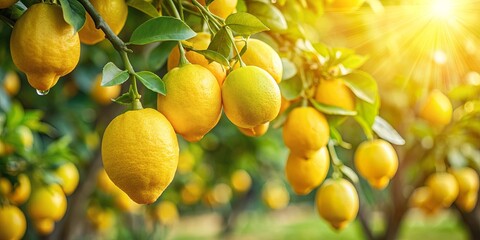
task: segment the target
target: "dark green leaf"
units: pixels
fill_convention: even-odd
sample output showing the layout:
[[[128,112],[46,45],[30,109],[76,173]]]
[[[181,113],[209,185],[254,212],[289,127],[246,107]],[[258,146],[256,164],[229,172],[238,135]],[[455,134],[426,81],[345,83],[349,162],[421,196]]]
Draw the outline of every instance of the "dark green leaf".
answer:
[[[385,120],[379,116],[376,116],[372,128],[375,133],[380,137],[392,143],[393,144],[400,145],[404,145],[405,141],[391,125]]]
[[[126,3],[130,6],[154,18],[159,16],[159,14],[157,10],[152,4],[147,2],[143,0],[130,0]]]
[[[162,42],[149,53],[148,60],[148,64],[151,68],[151,70],[157,70],[161,68],[167,61],[170,53],[174,47],[178,45],[178,42],[174,41],[164,41],[166,42]]]
[[[145,22],[136,28],[133,32],[131,36],[129,44],[133,44],[140,45],[161,41],[176,41],[188,39],[194,37],[196,34],[191,28],[182,21],[178,19],[171,17],[158,17],[149,20]]]
[[[112,99],[113,102],[124,105],[128,106],[129,105],[133,102],[133,98],[129,91],[126,93],[125,93],[115,99]]]
[[[143,72],[138,72],[134,75],[145,85],[145,87],[157,93],[164,95],[166,94],[166,90],[165,85],[161,78],[152,72],[146,71],[141,71]]]
[[[126,70],[120,70],[114,63],[110,62],[104,66],[103,70],[101,86],[112,86],[121,84],[128,80],[129,76],[128,71]]]
[[[232,35],[231,31],[227,28],[223,27],[216,33],[207,49],[211,50],[216,52],[220,54],[224,57],[228,59],[230,55],[233,48],[233,45],[230,39]]]
[[[310,99],[311,104],[318,110],[326,114],[333,115],[352,116],[356,115],[357,113],[356,111],[352,111],[348,110],[335,106],[327,105],[319,102],[313,99]]]
[[[193,49],[191,50],[201,54],[207,58],[208,60],[217,62],[224,66],[228,66],[229,64],[228,60],[222,55],[217,52],[210,50],[195,50]]]
[[[377,84],[373,77],[367,73],[360,71],[355,71],[342,77],[344,79],[345,83],[352,91],[357,97],[369,103],[373,104],[378,95],[378,89]]]
[[[240,13],[235,13],[230,15],[226,18],[225,23],[235,32],[240,35],[242,35],[246,36],[265,31],[269,30],[269,28],[264,25],[258,18],[248,13],[242,12],[238,12]]]
[[[291,78],[295,76],[297,73],[297,69],[294,63],[289,60],[285,58],[280,59],[282,60],[283,69],[282,80],[286,80]]]
[[[301,78],[296,76],[290,79],[281,81],[279,84],[280,89],[283,97],[288,100],[292,100],[298,98],[303,90]]]
[[[282,31],[287,29],[287,23],[281,11],[271,4],[262,2],[254,1],[250,1],[252,2],[247,2],[247,6],[248,12],[255,16],[259,19],[270,29],[274,31]]]
[[[86,12],[82,4],[76,0],[60,0],[61,5],[63,13],[64,20],[74,28],[75,32],[77,32],[82,28],[85,23],[86,17]]]

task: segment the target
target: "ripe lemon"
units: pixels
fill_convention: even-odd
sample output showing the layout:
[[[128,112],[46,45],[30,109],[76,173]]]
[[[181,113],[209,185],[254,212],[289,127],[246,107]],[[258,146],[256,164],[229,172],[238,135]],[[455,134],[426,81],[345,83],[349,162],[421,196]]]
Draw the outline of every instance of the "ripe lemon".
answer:
[[[93,99],[98,103],[102,105],[107,105],[111,103],[113,98],[114,99],[116,98],[120,95],[121,91],[121,85],[117,85],[105,87],[101,86],[102,76],[101,74],[100,74],[96,76],[95,80],[92,85],[90,94]]]
[[[398,168],[398,158],[395,150],[390,143],[380,139],[375,139],[377,140],[366,141],[359,145],[355,153],[354,163],[360,175],[367,179],[371,186],[377,189],[382,189],[386,187],[390,180],[395,174]]]
[[[232,187],[234,191],[242,193],[247,191],[251,188],[252,182],[252,180],[248,172],[242,169],[238,169],[240,170],[237,170],[232,174],[230,179]]]
[[[432,201],[432,192],[430,188],[425,186],[417,188],[413,191],[409,201],[409,204],[413,207],[419,208],[420,209],[427,214],[433,214],[442,206],[440,206],[436,204]]]
[[[30,217],[35,220],[50,219],[56,221],[60,220],[64,216],[66,209],[67,205],[67,201],[64,193],[61,187],[57,184],[53,184],[48,186],[42,186],[34,189],[30,198],[27,204],[27,210]]]
[[[3,86],[6,92],[9,96],[13,96],[17,94],[20,88],[20,81],[19,77],[17,73],[13,71],[8,71],[4,77]]]
[[[224,19],[234,12],[236,9],[237,1],[239,0],[214,0],[208,7],[209,10],[214,14]],[[204,0],[198,0],[198,2],[205,6],[206,6],[206,1]]]
[[[455,202],[459,208],[463,211],[467,212],[471,212],[476,205],[478,196],[479,186],[479,178],[478,174],[474,169],[467,167],[463,168],[452,170],[452,173],[456,179],[458,183],[459,189],[459,193],[457,198]]]
[[[281,101],[280,89],[275,81],[267,72],[260,68],[255,66],[246,66],[232,71],[227,77],[222,87],[222,96],[224,111],[229,120],[238,127],[245,128],[252,128],[271,121],[278,115],[280,109]]]
[[[316,205],[320,216],[330,223],[331,226],[338,230],[343,228],[356,217],[359,207],[359,202],[358,195],[353,185],[348,181],[344,179],[327,179],[319,189],[316,194]]]
[[[451,121],[452,115],[452,105],[448,97],[444,95],[441,91],[435,89],[435,90],[431,91],[425,100],[421,105],[419,109],[419,116],[431,124],[441,126],[447,125]]]
[[[93,6],[102,17],[115,34],[118,34],[122,29],[126,21],[128,13],[128,7],[124,0],[89,0]],[[85,25],[79,32],[80,41],[85,44],[93,45],[105,39],[105,35],[102,30],[96,28],[92,18],[87,13]]]
[[[197,142],[217,124],[221,116],[222,100],[220,87],[216,79],[209,70],[199,65],[193,64],[188,64],[173,69],[167,73],[163,79],[166,87],[167,95],[165,96],[159,94],[157,100],[157,109],[170,121],[176,132],[184,137],[188,142]]]
[[[37,231],[40,235],[48,235],[53,232],[53,231],[55,227],[55,222],[51,219],[48,218],[44,219],[35,219],[33,220],[34,226]]]
[[[160,113],[152,109],[141,109],[128,111],[114,118],[107,127],[104,133],[102,144],[102,159],[105,170],[111,180],[133,200],[140,204],[149,204],[156,201],[173,179],[178,162],[179,150],[177,139],[173,128],[166,118]]]
[[[283,68],[282,62],[280,57],[274,49],[264,42],[260,40],[256,39],[247,39],[247,49],[241,57],[244,62],[247,66],[256,66],[268,72],[272,76],[274,80],[278,83],[282,80]],[[236,45],[240,53],[245,45],[245,41],[236,41]],[[235,67],[239,67],[238,63]]]
[[[12,205],[0,205],[0,240],[13,240],[22,239],[25,233],[26,229],[26,221],[25,216],[21,210],[17,207]]]
[[[352,12],[357,10],[362,6],[365,1],[366,0],[325,0],[324,9],[328,12]]]
[[[263,136],[267,131],[269,127],[270,122],[268,122],[263,124],[262,124],[252,128],[242,128],[238,127],[239,131],[245,135],[247,136],[256,137]]]
[[[1,1],[0,2],[0,9],[8,8],[9,7],[16,3],[19,0],[3,0]]]
[[[330,80],[321,80],[316,90],[315,96],[315,100],[321,103],[328,105],[339,107],[351,111],[355,110],[355,98],[352,92],[345,84],[342,79],[334,79]]]
[[[311,107],[297,107],[290,112],[283,127],[283,139],[287,147],[296,155],[303,157],[308,158],[327,144],[330,132],[328,123],[324,115]]]
[[[195,164],[195,157],[193,153],[187,149],[186,150],[180,151],[178,167],[177,166],[177,171],[180,173],[187,173],[191,172]]]
[[[58,178],[60,178],[61,182],[60,184],[65,194],[68,196],[73,193],[77,186],[79,182],[79,173],[76,167],[73,163],[69,162],[67,162],[56,169],[54,173]]]
[[[158,204],[152,209],[151,214],[154,220],[159,221],[161,224],[169,226],[173,225],[179,221],[179,214],[178,210],[176,206],[173,202],[169,201],[163,201]]]
[[[0,181],[0,192],[4,194],[12,203],[16,205],[20,205],[24,203],[29,197],[31,192],[31,186],[30,181],[27,175],[23,174],[19,174],[21,175],[18,175],[18,184],[13,188],[10,182],[5,178],[1,178]]]
[[[191,180],[181,189],[180,194],[182,201],[183,204],[188,205],[192,205],[198,202],[200,199],[204,191],[204,186],[203,182],[196,180]]]
[[[96,205],[92,204],[88,206],[87,211],[87,217],[88,219],[96,230],[101,232],[105,231],[109,229],[114,226],[115,220],[115,213],[110,209],[103,209]]]
[[[272,209],[277,210],[285,208],[288,204],[290,200],[290,196],[283,183],[278,182],[274,181],[270,181],[272,182],[267,182],[264,186],[262,192],[262,198],[264,202],[268,207]]]
[[[448,208],[454,202],[458,195],[459,191],[458,183],[453,175],[449,173],[442,172],[432,174],[427,178],[426,182],[426,186],[430,188],[432,196],[431,197],[432,202],[442,207]]]
[[[205,58],[202,54],[192,51],[186,51],[185,55],[188,61],[193,64],[197,64],[202,66],[206,68],[214,75],[218,82],[221,87],[226,76],[226,68],[217,62],[213,62],[209,63],[209,60]],[[199,32],[196,36],[186,41],[196,50],[206,50],[211,40],[211,35],[203,32]],[[176,67],[178,67],[180,58],[180,53],[177,45],[172,50],[168,58],[167,67],[169,71]]]
[[[112,194],[116,192],[118,188],[111,180],[108,176],[104,168],[103,168],[99,170],[97,174],[97,187],[103,191],[104,192],[110,194]]]
[[[330,161],[329,154],[326,147],[323,147],[315,153],[309,158],[306,158],[290,153],[289,157],[288,157],[285,169],[286,175],[288,181],[297,195],[305,195],[309,193],[316,187],[320,185],[324,180],[328,172]]]
[[[55,85],[60,77],[65,75],[72,71],[78,63],[80,55],[80,43],[79,38],[73,27],[64,21],[62,10],[60,6],[46,3],[40,3],[31,5],[15,24],[11,35],[10,44],[10,48],[13,61],[20,70],[26,73],[30,85],[36,89],[42,91],[46,91]]]

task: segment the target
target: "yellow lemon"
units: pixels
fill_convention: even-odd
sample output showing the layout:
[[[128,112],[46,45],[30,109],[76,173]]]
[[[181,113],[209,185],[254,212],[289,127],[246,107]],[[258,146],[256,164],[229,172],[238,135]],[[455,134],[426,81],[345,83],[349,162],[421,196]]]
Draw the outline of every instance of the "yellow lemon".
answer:
[[[3,86],[5,90],[9,96],[13,96],[17,94],[20,89],[20,81],[19,77],[17,73],[13,71],[8,71],[4,77]]]
[[[198,202],[200,199],[204,191],[204,187],[202,182],[193,180],[194,181],[190,181],[181,189],[180,194],[182,201],[185,205],[192,205]]]
[[[56,169],[54,173],[61,181],[60,185],[67,196],[73,193],[77,186],[79,182],[79,173],[77,169],[73,163],[69,162],[67,162]]]
[[[128,13],[128,6],[124,0],[90,0],[91,3],[96,10],[102,17],[115,34],[118,34],[122,29],[126,21]],[[92,45],[97,43],[105,39],[105,35],[102,30],[96,28],[92,18],[87,13],[85,25],[79,32],[81,42],[87,44]]]
[[[48,186],[42,186],[34,189],[30,198],[27,204],[27,209],[28,213],[31,218],[36,220],[49,219],[56,221],[60,220],[64,215],[66,210],[67,204],[66,197],[61,187],[57,184],[53,184]]]
[[[247,136],[256,137],[263,136],[268,130],[270,122],[268,122],[254,127],[252,128],[243,128],[237,127],[241,133],[242,133]]]
[[[427,214],[433,214],[442,206],[440,206],[432,201],[432,192],[430,188],[428,187],[424,186],[418,188],[413,191],[411,196],[409,200],[409,204],[413,207],[419,208],[420,209]]]
[[[116,98],[120,95],[121,91],[121,85],[117,85],[105,87],[101,86],[102,76],[100,73],[95,79],[95,80],[92,85],[90,94],[93,99],[98,103],[102,105],[107,105],[111,103],[113,98],[114,99]]]
[[[29,197],[31,192],[31,186],[30,181],[27,175],[23,174],[19,174],[21,175],[18,175],[18,184],[13,188],[10,182],[5,178],[1,178],[0,181],[0,189],[2,193],[4,193],[11,202],[16,205],[20,205],[24,203]]]
[[[458,183],[453,175],[449,173],[445,172],[439,172],[430,175],[426,181],[426,186],[431,189],[431,195],[432,201],[442,207],[448,208],[454,202],[458,195],[459,191]]]
[[[285,208],[288,204],[290,200],[290,196],[283,183],[272,181],[271,182],[267,182],[264,186],[262,192],[262,198],[264,202],[268,207],[272,209],[277,210]]]
[[[355,110],[355,98],[352,92],[345,84],[342,79],[334,79],[330,80],[321,80],[316,90],[315,96],[315,100],[321,103],[328,105],[339,107],[351,111]]]
[[[447,125],[451,121],[452,115],[452,105],[448,97],[444,95],[441,91],[435,89],[435,90],[431,91],[427,97],[421,105],[419,109],[419,115],[421,118],[434,125],[441,126]]]
[[[458,183],[459,189],[459,193],[456,202],[457,206],[462,210],[466,212],[471,212],[476,205],[479,188],[479,176],[477,172],[473,169],[468,167],[457,169],[452,170],[452,174],[456,179]]]
[[[26,221],[25,216],[21,210],[17,207],[12,205],[0,205],[0,240],[15,240],[22,239],[25,233],[26,229]]]
[[[290,153],[289,157],[288,157],[285,169],[287,179],[290,184],[295,192],[299,195],[305,195],[309,193],[316,187],[320,185],[324,180],[328,172],[330,161],[329,155],[328,151],[326,147],[323,147],[315,153],[309,158],[306,158]]]
[[[46,91],[55,85],[60,77],[70,73],[78,63],[80,55],[80,43],[78,35],[72,26],[65,22],[61,7],[57,5],[42,3],[31,5],[27,10],[14,25],[10,40],[10,48],[13,61],[20,70],[26,73],[30,85],[36,89],[42,91]]]
[[[93,227],[98,231],[102,232],[108,230],[113,227],[113,226],[115,222],[115,213],[110,209],[103,209],[96,205],[92,204],[88,206],[87,211],[87,216],[88,220],[92,223]]]
[[[118,188],[111,180],[108,176],[104,168],[102,168],[98,171],[97,176],[97,187],[106,193],[112,194],[116,192]]]
[[[236,7],[238,0],[214,0],[208,7],[209,10],[214,14],[224,19],[234,12],[236,9]],[[206,6],[206,1],[204,0],[198,0],[198,2],[205,6]]]
[[[258,67],[252,66],[246,66],[232,71],[227,77],[222,87],[222,98],[225,113],[229,120],[238,127],[245,128],[252,128],[271,121],[278,115],[280,109],[281,101],[280,89],[274,79],[264,70]]]
[[[234,190],[241,193],[248,191],[251,187],[252,183],[252,180],[248,172],[242,169],[238,169],[240,170],[237,170],[232,174],[230,179],[233,190]]]
[[[147,108],[147,109],[127,111],[113,119],[107,127],[104,133],[102,144],[102,158],[104,167],[109,178],[133,200],[140,204],[149,204],[156,201],[173,179],[178,164],[179,150],[177,139],[174,130],[170,123],[162,114],[155,110]]]
[[[216,79],[210,71],[204,67],[194,64],[188,64],[173,69],[167,73],[163,79],[166,87],[167,95],[165,96],[159,94],[157,100],[157,109],[170,121],[176,132],[184,137],[188,142],[197,142],[217,124],[221,116],[222,100],[220,87]]]
[[[48,218],[44,219],[35,219],[33,220],[34,226],[37,231],[40,235],[48,235],[53,232],[53,231],[55,227],[55,222],[51,219]]]
[[[180,173],[186,173],[191,172],[195,164],[195,157],[193,153],[187,149],[187,150],[180,151],[179,160],[177,171]]]
[[[290,112],[283,127],[283,139],[287,147],[296,155],[303,157],[308,158],[327,144],[330,132],[328,123],[324,115],[311,107],[297,107]]]

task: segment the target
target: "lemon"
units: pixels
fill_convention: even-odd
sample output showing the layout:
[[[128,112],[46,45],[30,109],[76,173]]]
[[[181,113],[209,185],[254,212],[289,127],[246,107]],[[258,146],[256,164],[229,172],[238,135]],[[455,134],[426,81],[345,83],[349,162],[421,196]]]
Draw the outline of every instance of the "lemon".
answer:
[[[171,123],[177,133],[190,142],[197,142],[217,124],[221,116],[222,100],[220,87],[216,79],[210,71],[204,67],[194,64],[187,64],[173,69],[167,73],[163,79],[166,87],[167,95],[165,96],[159,94],[157,100],[157,108]]]
[[[96,205],[92,204],[88,206],[87,211],[87,216],[88,220],[92,223],[93,227],[98,231],[102,232],[108,230],[112,228],[115,222],[115,213],[110,209],[103,209]]]
[[[270,181],[265,184],[262,191],[262,198],[264,202],[268,207],[272,209],[277,210],[285,208],[288,204],[290,200],[290,196],[283,183],[278,182],[274,181]]]
[[[242,128],[238,127],[239,131],[242,133],[247,136],[256,137],[263,136],[268,130],[270,122],[268,122],[254,127],[252,128]]]
[[[420,209],[427,214],[434,214],[440,207],[439,205],[435,204],[432,200],[432,192],[430,188],[425,186],[423,186],[415,189],[410,197],[409,204],[413,207],[419,208]]]
[[[62,10],[60,6],[44,3],[31,5],[15,24],[11,35],[10,44],[10,48],[13,61],[20,70],[26,73],[28,81],[33,88],[42,91],[47,91],[56,84],[59,78],[71,72],[78,63],[80,55],[80,43],[79,38],[73,27],[64,21]]]
[[[316,197],[316,204],[319,215],[324,219],[329,222],[332,227],[338,230],[343,229],[350,222],[355,219],[359,208],[359,202],[358,195],[353,185],[348,181],[344,179],[327,179],[317,192]]]
[[[214,75],[218,82],[221,87],[226,76],[226,68],[220,64],[214,61],[210,63],[203,55],[194,51],[186,51],[185,55],[188,61],[193,64],[197,64],[202,66],[206,68]],[[186,41],[192,48],[196,50],[206,50],[211,40],[211,35],[203,32],[199,32],[196,36]],[[168,58],[167,67],[169,71],[176,67],[178,67],[180,58],[180,53],[177,45],[172,50]]]
[[[114,34],[118,34],[122,29],[126,21],[128,13],[128,7],[124,0],[89,0],[97,12],[101,15],[104,20],[112,30]],[[87,15],[85,24],[79,32],[80,41],[85,44],[93,45],[105,39],[105,35],[102,30],[96,28],[95,23],[88,13]]]
[[[179,214],[178,210],[176,206],[173,202],[169,201],[162,201],[154,207],[151,213],[151,214],[155,220],[160,222],[161,224],[169,226],[173,225],[179,221]]]
[[[234,191],[242,193],[247,191],[251,188],[252,182],[252,180],[248,172],[242,169],[238,169],[240,170],[237,170],[232,174],[230,179],[232,187]]]
[[[122,191],[118,188],[116,188],[117,190],[112,195],[114,199],[115,205],[117,208],[124,212],[134,212],[138,210],[141,206],[130,198],[126,193]]]
[[[234,12],[236,9],[236,7],[238,0],[214,0],[208,7],[209,10],[214,14],[224,19]],[[204,0],[198,0],[198,2],[205,6],[206,6],[206,1]]]
[[[20,88],[20,81],[19,77],[17,73],[13,71],[8,71],[4,77],[3,86],[6,92],[9,96],[13,96],[17,94]]]
[[[198,202],[200,199],[204,191],[204,186],[203,182],[196,180],[191,180],[184,185],[180,192],[181,200],[182,198],[182,203],[186,205],[192,205]]]
[[[41,219],[37,220],[35,219],[33,220],[34,226],[37,231],[40,235],[48,235],[53,232],[53,231],[55,227],[55,222],[51,219],[45,218],[47,219]]]
[[[431,189],[431,201],[436,204],[442,207],[448,208],[454,202],[458,195],[459,191],[459,187],[457,182],[455,178],[452,174],[445,172],[439,172],[430,175],[426,181],[426,186]]]
[[[72,194],[76,188],[79,182],[79,173],[77,169],[73,163],[69,162],[67,162],[55,170],[54,174],[59,178],[60,178],[61,182],[60,184],[65,194],[68,196]]]
[[[178,164],[177,171],[182,174],[191,172],[195,164],[195,157],[193,153],[187,149],[187,150],[180,151],[179,160]]]
[[[13,240],[22,239],[25,233],[26,229],[26,220],[25,216],[21,210],[17,207],[12,205],[0,205],[0,240]]]
[[[92,85],[90,94],[93,99],[98,103],[102,105],[107,105],[111,103],[113,98],[114,99],[116,98],[120,95],[121,91],[121,85],[108,86],[106,87],[101,86],[102,76],[101,74],[98,74],[95,79]]]
[[[112,194],[116,192],[118,188],[111,180],[108,176],[104,168],[101,168],[97,173],[97,181],[96,183],[98,188],[104,192],[110,194]]]
[[[18,175],[18,184],[14,187],[12,187],[11,183],[5,178],[1,178],[0,181],[0,192],[5,194],[10,201],[14,204],[16,205],[20,205],[24,203],[29,197],[31,192],[31,184],[29,179],[27,175],[23,174],[19,174],[21,175]]]
[[[104,133],[102,144],[102,159],[105,170],[111,180],[133,200],[140,204],[149,204],[156,201],[173,179],[178,164],[179,150],[177,139],[173,128],[166,118],[160,113],[152,109],[147,109],[127,111],[113,119],[107,127]]]
[[[245,128],[253,128],[257,126],[272,121],[278,114],[280,109],[281,99],[280,90],[274,79],[264,70],[255,66],[246,66],[232,71],[227,77],[222,87],[222,96],[224,111],[229,120],[238,127]]]
[[[30,217],[35,220],[50,219],[54,221],[60,220],[64,215],[66,210],[67,204],[66,197],[61,187],[57,184],[53,184],[48,186],[42,186],[34,189],[30,198],[27,204],[27,210]]]
[[[283,127],[283,139],[286,146],[290,149],[292,153],[301,157],[308,158],[327,144],[330,132],[328,123],[324,115],[311,107],[297,107],[290,112]]]
[[[342,79],[338,79],[326,80],[321,80],[316,90],[315,96],[315,100],[321,103],[328,105],[339,107],[351,111],[355,110],[355,98],[352,92],[345,84]]]
[[[354,163],[360,175],[367,179],[370,184],[375,188],[382,189],[386,187],[390,180],[395,174],[398,168],[398,158],[394,148],[390,143],[380,139],[375,139],[377,140],[366,141],[359,145],[355,153]]]
[[[315,153],[309,158],[305,158],[291,153],[288,158],[285,169],[287,179],[290,184],[295,192],[299,195],[305,195],[309,193],[316,187],[320,185],[324,180],[328,172],[330,161],[329,154],[326,147],[323,147]]]
[[[427,97],[421,105],[419,109],[419,116],[431,124],[439,126],[443,126],[448,124],[451,120],[452,116],[452,105],[448,97],[444,95],[441,91],[436,89],[431,91]]]
[[[278,83],[282,80],[283,69],[283,65],[280,57],[276,51],[266,43],[260,40],[251,38],[247,40],[247,49],[241,57],[244,63],[248,66],[256,66],[268,72],[272,76],[274,80]],[[245,41],[236,41],[236,45],[240,53],[245,45]],[[239,67],[238,63],[235,67]]]
[[[463,211],[468,212],[472,211],[476,205],[478,196],[479,186],[479,177],[477,172],[473,169],[468,167],[463,167],[465,168],[456,169],[452,171],[453,176],[455,177],[459,187],[459,193],[457,198],[455,202],[458,207]]]

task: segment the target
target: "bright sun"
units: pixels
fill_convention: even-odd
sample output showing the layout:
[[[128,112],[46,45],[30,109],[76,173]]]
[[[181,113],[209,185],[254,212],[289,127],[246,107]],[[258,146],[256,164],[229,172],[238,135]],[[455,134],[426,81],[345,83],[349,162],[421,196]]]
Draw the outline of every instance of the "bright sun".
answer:
[[[434,17],[441,18],[445,19],[446,18],[452,17],[454,13],[454,5],[453,0],[432,0],[430,4],[430,7],[431,13]]]

